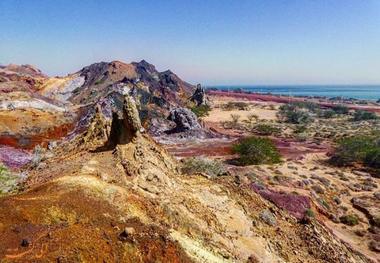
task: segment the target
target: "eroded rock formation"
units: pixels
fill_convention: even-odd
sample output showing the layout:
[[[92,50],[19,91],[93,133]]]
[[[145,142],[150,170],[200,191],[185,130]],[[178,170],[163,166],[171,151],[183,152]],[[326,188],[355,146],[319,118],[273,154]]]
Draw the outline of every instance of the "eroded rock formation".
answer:
[[[197,106],[204,105],[208,105],[208,98],[207,100],[205,89],[200,85],[202,84],[197,84],[196,88],[193,94],[190,99],[193,102],[195,102]]]
[[[172,110],[171,109],[168,119],[174,122],[175,122],[176,126],[171,132],[175,133],[176,132],[185,132],[191,130],[201,129],[202,128],[197,119],[196,115],[190,110],[186,108],[176,108]]]

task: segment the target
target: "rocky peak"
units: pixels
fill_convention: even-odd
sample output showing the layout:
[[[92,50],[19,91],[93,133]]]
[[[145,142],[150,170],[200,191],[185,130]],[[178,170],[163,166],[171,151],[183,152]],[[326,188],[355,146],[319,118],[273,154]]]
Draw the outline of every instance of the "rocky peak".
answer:
[[[154,65],[151,64],[144,60],[139,61],[141,62],[132,62],[131,64],[135,66],[136,67],[138,72],[146,72],[150,74],[155,73],[157,73],[157,71]]]

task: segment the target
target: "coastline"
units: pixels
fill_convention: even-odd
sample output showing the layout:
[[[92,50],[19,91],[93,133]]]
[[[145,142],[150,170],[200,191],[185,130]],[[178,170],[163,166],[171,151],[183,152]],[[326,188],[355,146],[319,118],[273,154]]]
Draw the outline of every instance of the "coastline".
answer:
[[[355,110],[362,110],[380,113],[380,104],[374,102],[370,100],[360,100],[360,102],[365,102],[368,104],[354,104],[355,101],[351,99],[344,99],[340,101],[331,101],[331,99],[318,97],[284,96],[285,95],[266,94],[256,93],[241,91],[233,91],[213,90],[209,90],[206,91],[209,96],[229,97],[237,99],[241,99],[251,101],[274,102],[279,103],[302,102],[308,101],[316,103],[324,107],[328,108],[332,107],[336,105],[342,105],[346,106],[350,109]]]

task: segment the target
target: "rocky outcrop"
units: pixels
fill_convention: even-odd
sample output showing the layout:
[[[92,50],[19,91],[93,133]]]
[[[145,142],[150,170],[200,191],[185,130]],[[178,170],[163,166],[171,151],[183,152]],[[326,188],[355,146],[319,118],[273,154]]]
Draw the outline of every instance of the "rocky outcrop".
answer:
[[[202,128],[197,119],[196,115],[190,110],[186,108],[177,108],[172,110],[171,109],[168,119],[174,122],[175,122],[176,126],[175,128],[171,130],[171,133],[184,132],[191,130],[201,129]]]
[[[91,118],[91,120],[84,133],[79,136],[79,147],[84,148],[92,149],[95,147],[101,147],[97,149],[113,149],[118,145],[126,144],[132,141],[137,136],[144,131],[140,121],[139,114],[134,99],[128,94],[115,94],[102,103],[96,104],[95,112]],[[111,104],[115,104],[112,107]]]
[[[367,218],[370,224],[376,227],[380,227],[380,203],[374,196],[366,195],[361,195],[363,196],[358,196],[351,199],[351,202],[354,208],[362,212]]]
[[[122,117],[116,112],[113,113],[112,124],[110,134],[108,140],[108,144],[110,147],[114,147],[119,144],[126,144],[132,141],[132,139],[140,134],[144,130],[141,124],[138,111],[134,99],[127,94],[124,95],[124,99],[122,113]]]
[[[86,78],[83,86],[75,90],[70,100],[75,103],[84,103],[95,102],[100,98],[106,96],[107,93],[111,91],[120,84],[130,88],[136,89],[138,94],[135,98],[143,97],[142,100],[148,95],[143,92],[148,92],[152,98],[145,102],[152,103],[159,100],[152,99],[155,96],[164,99],[165,104],[182,105],[193,92],[195,87],[183,81],[175,74],[169,70],[162,72],[157,71],[154,65],[143,60],[139,62],[133,62],[129,64],[118,61],[96,63],[86,67],[75,74]]]
[[[192,96],[191,95],[190,101],[195,102],[197,106],[204,105],[208,105],[208,103],[209,103],[207,99],[205,89],[200,85],[202,84],[197,84],[196,89]]]
[[[35,67],[31,65],[25,64],[27,65],[22,65],[10,64],[6,66],[0,66],[0,76],[10,81],[21,80],[19,79],[28,77],[33,78],[47,78],[47,76],[46,75],[42,73],[42,71]]]
[[[287,211],[292,215],[299,220],[304,219],[306,211],[311,208],[311,203],[308,197],[300,195],[289,193],[282,193],[267,189],[263,186],[254,183],[250,186],[255,192],[259,194],[264,198],[270,201],[280,208],[281,208]]]
[[[80,137],[78,145],[82,148],[91,148],[96,147],[100,144],[102,144],[108,141],[109,140],[109,136],[111,129],[111,124],[105,117],[102,113],[101,105],[97,104],[95,109],[95,113],[90,124],[84,134]]]

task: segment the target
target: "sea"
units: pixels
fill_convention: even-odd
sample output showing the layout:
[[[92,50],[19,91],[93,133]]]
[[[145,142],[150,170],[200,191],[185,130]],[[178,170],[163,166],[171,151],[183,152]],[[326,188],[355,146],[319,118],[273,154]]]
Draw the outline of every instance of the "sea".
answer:
[[[380,99],[380,85],[278,85],[274,86],[268,85],[219,85],[215,86],[208,86],[205,88],[212,88],[220,90],[227,90],[231,91],[235,90],[239,90],[257,93],[270,94],[284,95],[289,96],[299,96],[322,97],[332,98],[337,97],[347,99],[372,100],[376,100],[376,101]]]

